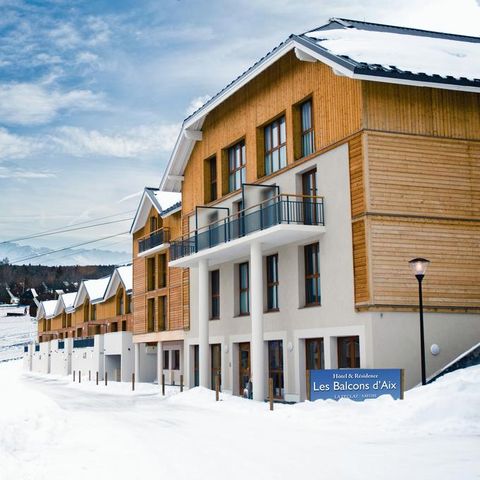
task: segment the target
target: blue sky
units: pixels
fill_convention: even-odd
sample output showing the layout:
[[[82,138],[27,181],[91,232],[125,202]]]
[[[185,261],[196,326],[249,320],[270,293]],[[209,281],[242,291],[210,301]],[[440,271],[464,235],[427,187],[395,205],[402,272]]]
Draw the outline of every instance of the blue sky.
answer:
[[[334,16],[480,35],[480,8],[475,0],[446,0],[336,1],[244,0],[228,1],[178,0],[42,1],[0,0],[0,241],[47,229],[132,210],[139,198],[133,195],[146,185],[157,186],[184,117],[208,95],[212,95],[290,34],[304,31],[324,23]],[[36,246],[60,247],[129,229],[127,222],[98,230],[88,230],[28,242]],[[91,245],[99,248],[128,249],[129,239],[123,239]]]

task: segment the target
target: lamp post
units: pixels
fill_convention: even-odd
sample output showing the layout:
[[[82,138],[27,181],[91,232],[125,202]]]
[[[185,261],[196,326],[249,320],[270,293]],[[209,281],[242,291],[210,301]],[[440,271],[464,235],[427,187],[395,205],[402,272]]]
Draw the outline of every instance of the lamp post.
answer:
[[[422,385],[426,385],[426,374],[425,351],[424,330],[423,307],[422,282],[425,275],[426,270],[430,262],[429,260],[422,258],[415,258],[411,260],[410,259],[409,263],[418,282],[419,290],[419,303],[420,325],[420,337],[421,359],[421,367]]]

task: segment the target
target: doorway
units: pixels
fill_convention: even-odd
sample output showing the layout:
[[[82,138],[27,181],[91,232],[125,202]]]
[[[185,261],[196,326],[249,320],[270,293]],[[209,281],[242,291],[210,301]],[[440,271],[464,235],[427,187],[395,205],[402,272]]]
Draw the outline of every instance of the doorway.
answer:
[[[269,341],[268,344],[269,372],[269,378],[272,378],[273,382],[273,395],[275,399],[283,399],[284,385],[283,355],[283,340],[276,340],[274,341]]]
[[[248,384],[250,380],[250,342],[239,343],[239,395],[243,396],[244,389],[248,387]]]
[[[221,388],[221,344],[213,344],[210,346],[211,352],[211,389],[215,391],[216,385],[216,377],[219,376],[219,385]]]

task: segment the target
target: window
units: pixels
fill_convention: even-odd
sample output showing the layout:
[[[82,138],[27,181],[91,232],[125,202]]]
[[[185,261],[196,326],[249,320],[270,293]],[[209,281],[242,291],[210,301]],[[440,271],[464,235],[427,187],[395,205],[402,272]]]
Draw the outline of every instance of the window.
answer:
[[[62,328],[66,328],[67,324],[66,319],[66,313],[64,312],[62,312]]]
[[[85,299],[84,306],[83,316],[84,318],[84,322],[88,322],[90,317],[90,307],[89,300],[87,299]]]
[[[124,306],[124,293],[123,289],[119,289],[118,293],[117,294],[117,315],[122,315],[125,313]]]
[[[239,264],[239,311],[240,315],[249,315],[249,266],[248,262],[244,262],[246,263]]]
[[[91,321],[96,321],[96,305],[91,305]]]
[[[245,172],[245,166],[246,162],[245,151],[245,141],[242,140],[235,145],[229,148],[227,153],[228,159],[229,185],[229,192],[232,192],[241,188],[241,185],[246,181]]]
[[[210,272],[210,293],[211,297],[210,312],[211,310],[210,319],[220,319],[220,270],[215,270]]]
[[[265,147],[264,166],[264,172],[266,176],[286,166],[287,162],[286,155],[286,133],[285,116],[283,116],[268,125],[264,128],[264,143]]]
[[[206,180],[205,184],[206,188],[205,195],[205,200],[207,203],[213,201],[217,199],[217,166],[216,157],[214,156],[206,160],[205,172]]]
[[[126,299],[126,313],[129,314],[132,312],[132,307],[131,309],[132,303],[132,296],[131,294],[127,294]]]
[[[150,291],[155,289],[155,257],[152,257],[147,259],[147,289]]]
[[[157,217],[153,216],[151,217],[150,218],[150,234],[158,229],[158,221]]]
[[[169,370],[169,364],[170,352],[169,350],[165,350],[163,353],[163,367],[165,370]]]
[[[305,266],[305,302],[306,306],[315,305],[320,305],[321,298],[320,293],[320,281],[319,258],[319,244],[317,243],[304,246]]]
[[[123,331],[127,331],[127,321],[125,320],[123,320],[121,324],[122,330]]]
[[[173,350],[172,352],[173,356],[172,361],[172,370],[180,370],[180,351],[178,350]]]
[[[301,157],[305,157],[312,154],[314,151],[314,134],[312,116],[312,102],[310,99],[300,104],[301,131]]]
[[[166,254],[160,254],[158,257],[158,288],[162,288],[166,287],[167,281],[167,263]]]
[[[359,338],[358,336],[349,336],[347,337],[337,337],[337,344],[338,368],[360,368]]]
[[[161,296],[159,297],[158,298],[158,331],[163,331],[167,328],[166,327],[167,307],[166,296]]]
[[[148,299],[147,302],[147,331],[149,332],[153,332],[154,330],[155,318],[155,299]]]
[[[278,276],[278,254],[274,254],[266,257],[267,281],[267,311],[275,311],[279,309],[278,294],[279,277]]]

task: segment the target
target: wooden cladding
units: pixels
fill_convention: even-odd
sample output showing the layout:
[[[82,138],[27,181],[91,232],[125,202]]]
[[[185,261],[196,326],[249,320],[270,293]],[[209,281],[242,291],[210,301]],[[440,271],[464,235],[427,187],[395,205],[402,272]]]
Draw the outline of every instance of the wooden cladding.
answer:
[[[365,218],[352,223],[354,274],[354,288],[355,302],[356,304],[369,302],[370,298],[370,286],[369,286],[367,249],[366,236],[366,223]]]
[[[480,142],[444,139],[406,135],[371,133],[367,134],[368,142],[368,172],[369,182],[368,186],[370,201],[369,210],[375,212],[383,212],[403,214],[454,217],[480,219]]]
[[[431,136],[465,139],[480,139],[480,94],[449,90],[365,81],[362,85],[362,91],[364,110],[363,122],[364,128],[369,129],[393,132],[399,132]]]
[[[417,283],[410,270],[407,263],[411,258],[418,257],[428,258],[431,262],[424,283],[424,300],[426,306],[451,307],[480,307],[480,223],[474,222],[405,219],[392,217],[369,217],[370,228],[369,233],[373,288],[372,303],[376,305],[418,305]]]
[[[352,216],[353,218],[365,212],[366,207],[365,194],[364,166],[363,143],[363,138],[361,134],[349,140],[349,160],[350,182],[351,208]]]

